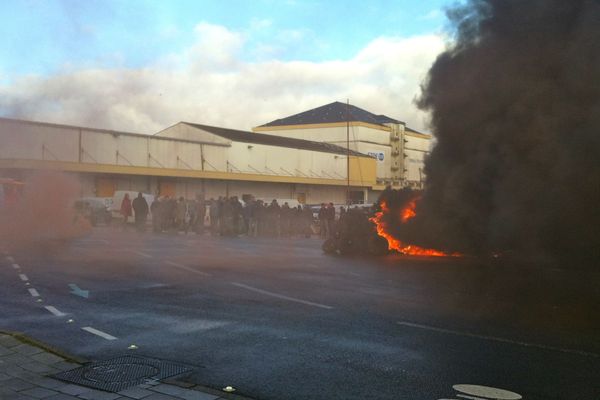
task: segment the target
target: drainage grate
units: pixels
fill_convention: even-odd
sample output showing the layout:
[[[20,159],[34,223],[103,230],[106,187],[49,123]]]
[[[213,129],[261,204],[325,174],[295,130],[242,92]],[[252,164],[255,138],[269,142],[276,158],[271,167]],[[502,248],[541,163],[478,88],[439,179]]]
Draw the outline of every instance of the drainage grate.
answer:
[[[160,380],[192,371],[192,369],[188,366],[166,361],[150,358],[135,356],[123,356],[103,361],[96,362],[68,371],[63,372],[53,375],[54,378],[84,386],[111,392],[117,392],[141,384]]]

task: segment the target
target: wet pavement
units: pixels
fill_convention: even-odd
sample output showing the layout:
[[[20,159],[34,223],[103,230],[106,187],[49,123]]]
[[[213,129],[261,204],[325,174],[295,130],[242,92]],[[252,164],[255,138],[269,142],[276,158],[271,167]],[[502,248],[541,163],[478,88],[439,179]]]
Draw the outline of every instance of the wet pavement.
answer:
[[[18,335],[0,334],[0,399],[15,400],[31,400],[36,399],[59,400],[124,400],[135,399],[158,400],[227,400],[214,391],[206,392],[204,388],[193,387],[176,381],[171,384],[155,380],[148,380],[143,383],[132,385],[118,391],[112,391],[98,390],[55,378],[54,375],[63,373],[82,367],[79,363],[64,356],[53,352],[26,337]]]
[[[395,255],[379,258],[343,258],[323,255],[317,239],[292,238],[281,239],[142,234],[98,227],[91,234],[63,246],[11,251],[0,259],[2,329],[21,332],[79,357],[97,361],[130,353],[193,365],[194,371],[186,381],[217,390],[233,385],[239,394],[262,399],[445,399],[469,396],[506,399],[499,389],[530,399],[597,399],[600,395],[600,301],[598,273],[565,268],[520,267],[497,260],[414,258]]]

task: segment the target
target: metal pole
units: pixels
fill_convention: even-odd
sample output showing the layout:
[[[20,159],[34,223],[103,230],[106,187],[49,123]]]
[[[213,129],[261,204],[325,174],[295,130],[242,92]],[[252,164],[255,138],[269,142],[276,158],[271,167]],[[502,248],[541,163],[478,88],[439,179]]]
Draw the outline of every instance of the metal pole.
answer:
[[[346,201],[347,205],[350,205],[350,159],[349,138],[349,117],[350,119],[349,112],[349,99],[347,99],[346,117],[347,127],[347,186]]]

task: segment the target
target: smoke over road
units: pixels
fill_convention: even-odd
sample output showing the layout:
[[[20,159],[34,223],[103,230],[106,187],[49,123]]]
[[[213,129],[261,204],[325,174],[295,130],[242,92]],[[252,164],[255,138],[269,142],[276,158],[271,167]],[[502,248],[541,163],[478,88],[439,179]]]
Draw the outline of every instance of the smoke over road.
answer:
[[[78,197],[80,190],[78,182],[73,178],[59,172],[41,171],[30,176],[25,182],[23,192],[14,205],[0,207],[0,247],[4,247],[8,250],[36,250],[42,247],[47,248],[84,234],[91,228],[89,223],[82,218],[78,218],[73,207],[73,201]]]
[[[509,250],[522,254],[545,254],[557,258],[577,256],[593,259],[600,248],[600,60],[600,2],[580,0],[473,0],[447,12],[456,34],[453,46],[440,55],[430,70],[418,106],[432,113],[432,128],[438,142],[426,162],[427,186],[417,206],[417,216],[408,222],[400,237],[424,246],[468,253],[485,253]]]

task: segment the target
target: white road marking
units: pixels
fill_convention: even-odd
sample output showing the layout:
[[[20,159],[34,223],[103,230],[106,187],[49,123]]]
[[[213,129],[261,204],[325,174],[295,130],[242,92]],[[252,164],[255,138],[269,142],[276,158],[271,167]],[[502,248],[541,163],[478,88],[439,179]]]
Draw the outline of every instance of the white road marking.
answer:
[[[475,396],[482,396],[487,399],[487,398],[499,400],[518,400],[522,399],[522,395],[506,390],[492,387],[476,385],[466,384],[456,384],[458,385],[453,385],[453,389],[459,392]],[[457,397],[461,397],[471,399],[478,399],[481,397],[474,397],[457,394]]]
[[[101,242],[99,243],[109,244],[109,242],[108,240],[100,239],[82,239],[77,241],[79,243],[94,243]]]
[[[23,281],[27,281],[29,280],[27,276],[24,274],[19,274],[20,279]]]
[[[152,258],[152,256],[146,253],[141,252],[132,250],[130,251],[138,255],[142,256],[146,258]]]
[[[15,261],[13,257],[9,256],[7,256],[6,259],[8,262],[13,263],[15,262],[13,261]]]
[[[197,332],[201,332],[223,327],[232,324],[226,321],[210,320],[196,319],[194,320],[179,321],[176,323],[170,324],[168,328],[171,332],[183,334],[187,334]]]
[[[254,252],[248,249],[239,248],[229,247],[225,247],[224,250],[231,255],[253,254]]]
[[[474,333],[458,331],[425,325],[402,321],[400,321],[396,324],[404,326],[432,331],[468,337],[505,343],[527,347],[537,348],[547,350],[580,355],[590,357],[600,357],[599,354],[584,351],[569,349],[565,349],[552,346],[548,346],[539,344],[516,341],[499,337],[475,334]]]
[[[18,264],[14,263],[13,262],[12,267],[15,269],[20,269],[20,266]]]
[[[488,400],[490,399],[477,397],[467,395],[459,394],[458,394],[455,396],[462,398],[470,400]]]
[[[60,311],[56,308],[53,306],[46,306],[43,308],[45,308],[54,315],[59,317],[67,315],[67,314]]]
[[[201,271],[188,267],[184,265],[180,264],[170,261],[166,261],[166,263],[177,268],[179,268],[187,271],[190,272],[204,276],[212,276],[212,274]]]
[[[267,291],[257,288],[243,284],[235,282],[231,282],[232,285],[269,296],[290,301],[321,308],[326,309],[333,309],[332,306],[325,305],[304,300],[286,296],[281,294],[276,293]]]
[[[34,288],[29,288],[28,290],[32,297],[39,297],[39,295],[38,291]]]
[[[116,340],[117,338],[111,335],[91,327],[82,327],[81,329],[88,332],[101,337],[107,340]]]

